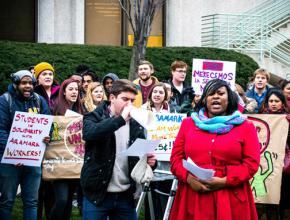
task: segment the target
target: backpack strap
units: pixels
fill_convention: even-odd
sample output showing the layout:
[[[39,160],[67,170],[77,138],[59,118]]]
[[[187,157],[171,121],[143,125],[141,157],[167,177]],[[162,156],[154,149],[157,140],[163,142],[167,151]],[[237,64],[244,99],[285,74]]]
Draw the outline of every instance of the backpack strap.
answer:
[[[41,100],[40,95],[34,92],[33,91],[33,96],[36,98],[37,104],[41,112]]]
[[[12,114],[12,98],[10,93],[9,92],[5,92],[3,95],[8,103],[9,103],[9,108],[11,116]],[[40,110],[41,110],[41,99],[39,95],[40,94],[38,94],[34,92],[33,91],[33,96],[36,98],[37,104]]]
[[[10,115],[11,114],[12,116],[12,98],[10,93],[9,92],[5,92],[3,95],[5,99],[9,104]]]

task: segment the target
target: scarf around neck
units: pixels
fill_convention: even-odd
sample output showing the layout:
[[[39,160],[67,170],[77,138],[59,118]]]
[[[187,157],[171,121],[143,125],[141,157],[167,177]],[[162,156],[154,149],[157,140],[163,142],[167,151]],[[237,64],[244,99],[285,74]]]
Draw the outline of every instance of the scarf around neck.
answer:
[[[281,109],[275,112],[272,111],[268,108],[265,109],[267,110],[263,111],[263,114],[286,114],[285,108],[283,106]]]
[[[212,118],[208,118],[205,114],[205,110],[203,107],[198,113],[194,111],[191,115],[191,117],[194,121],[197,127],[210,133],[214,133],[221,134],[227,133],[236,125],[242,124],[246,119],[246,116],[242,115],[237,109],[232,115],[224,116],[216,116]]]

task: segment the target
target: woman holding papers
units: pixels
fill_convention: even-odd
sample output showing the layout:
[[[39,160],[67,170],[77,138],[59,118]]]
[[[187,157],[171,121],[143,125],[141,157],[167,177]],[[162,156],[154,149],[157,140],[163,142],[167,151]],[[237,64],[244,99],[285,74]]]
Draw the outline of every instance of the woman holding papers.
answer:
[[[238,106],[236,94],[232,92],[227,83],[219,79],[215,79],[208,82],[204,89],[201,99],[198,103],[197,107],[197,111],[183,121],[177,137],[174,144],[171,157],[171,172],[178,177],[179,183],[177,192],[170,215],[170,219],[179,219],[210,220],[214,219],[219,220],[231,220],[240,219],[247,220],[258,219],[256,211],[253,197],[249,182],[258,169],[260,156],[260,146],[258,140],[257,133],[253,124],[248,121],[241,113],[237,111]],[[215,170],[214,177],[207,179],[199,179],[188,171],[183,165],[183,160],[187,160],[189,158],[201,168],[211,169]]]
[[[55,220],[69,220],[71,215],[72,205],[72,200],[73,194],[79,182],[79,179],[58,179],[53,181],[52,185],[53,185],[55,201],[50,213],[50,218],[48,219]],[[80,89],[77,81],[73,79],[66,79],[61,85],[59,94],[54,111],[54,115],[64,115],[68,109],[78,113],[82,115],[83,111],[81,105],[80,95],[79,93]]]

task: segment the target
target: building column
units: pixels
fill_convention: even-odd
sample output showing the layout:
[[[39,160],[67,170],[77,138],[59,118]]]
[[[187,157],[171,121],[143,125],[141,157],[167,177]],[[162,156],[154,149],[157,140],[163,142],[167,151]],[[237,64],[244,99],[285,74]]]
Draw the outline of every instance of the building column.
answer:
[[[38,42],[51,43],[69,43],[84,44],[84,28],[85,24],[84,15],[84,0],[38,0]]]

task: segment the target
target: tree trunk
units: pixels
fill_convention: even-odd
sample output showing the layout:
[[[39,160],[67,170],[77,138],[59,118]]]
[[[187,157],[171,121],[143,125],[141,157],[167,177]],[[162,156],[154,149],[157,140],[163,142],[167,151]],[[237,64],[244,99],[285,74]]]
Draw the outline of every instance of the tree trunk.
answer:
[[[128,77],[131,81],[139,77],[138,76],[137,70],[140,60],[144,60],[145,58],[147,41],[147,37],[140,36],[144,39],[134,39],[134,43],[132,49],[132,54],[130,64],[129,76]]]
[[[138,77],[137,70],[140,60],[145,59],[147,41],[150,34],[152,22],[155,14],[156,9],[163,4],[165,0],[125,0],[126,5],[123,0],[119,0],[119,3],[123,11],[127,17],[134,33],[134,42],[132,50],[132,53],[128,78],[129,80],[133,80]]]

